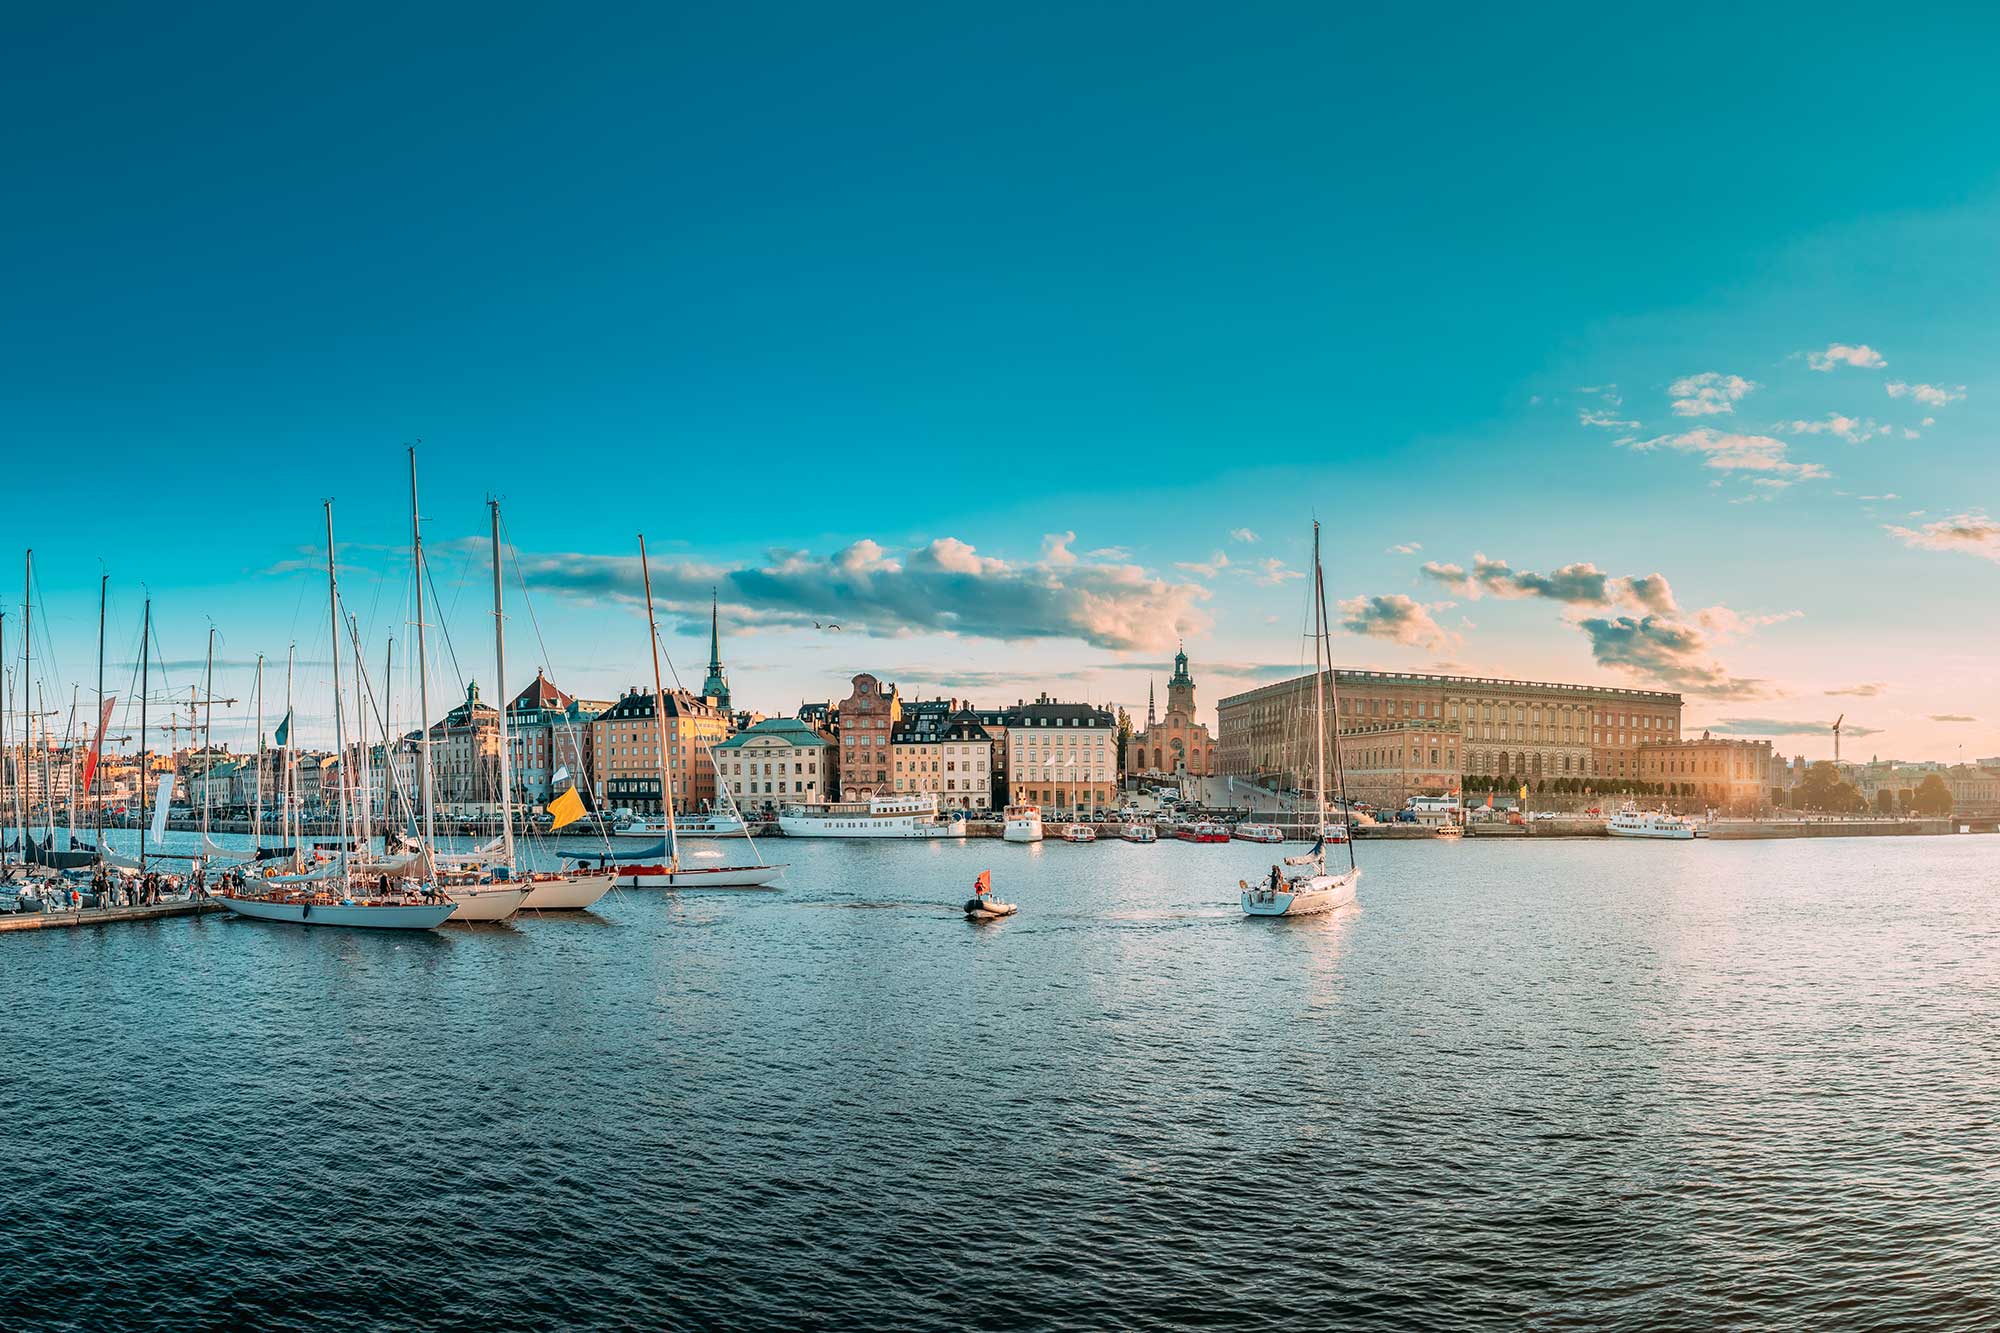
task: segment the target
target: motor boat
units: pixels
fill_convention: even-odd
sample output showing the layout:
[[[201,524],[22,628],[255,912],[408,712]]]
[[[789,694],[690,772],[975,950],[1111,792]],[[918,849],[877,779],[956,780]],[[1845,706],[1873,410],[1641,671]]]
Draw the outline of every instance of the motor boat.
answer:
[[[1064,841],[1072,843],[1090,843],[1098,840],[1095,828],[1088,824],[1072,823],[1064,826],[1061,837]]]
[[[1259,843],[1279,843],[1285,840],[1283,831],[1279,826],[1269,823],[1242,823],[1234,829],[1234,839]]]
[[[966,836],[963,814],[942,811],[934,794],[900,796],[874,796],[870,800],[827,804],[786,806],[780,811],[779,826],[786,837],[873,838],[952,838]]]
[[[1015,914],[1019,910],[1017,905],[999,901],[992,896],[990,871],[981,871],[975,882],[973,895],[964,905],[964,913],[968,920],[977,921],[995,920]]]
[[[1122,840],[1130,843],[1151,844],[1157,842],[1157,833],[1150,824],[1139,822],[1125,824],[1119,835]]]
[[[1200,821],[1195,823],[1183,825],[1176,830],[1176,836],[1179,840],[1197,843],[1219,844],[1230,842],[1230,831],[1226,825],[1212,821]]]
[[[1030,804],[1016,804],[1005,807],[1002,840],[1015,843],[1037,843],[1043,841],[1044,833],[1041,811],[1038,806]]]
[[[1642,812],[1628,806],[1607,822],[1606,831],[1610,836],[1617,837],[1662,840],[1691,840],[1697,835],[1694,826],[1687,820],[1662,812]]]

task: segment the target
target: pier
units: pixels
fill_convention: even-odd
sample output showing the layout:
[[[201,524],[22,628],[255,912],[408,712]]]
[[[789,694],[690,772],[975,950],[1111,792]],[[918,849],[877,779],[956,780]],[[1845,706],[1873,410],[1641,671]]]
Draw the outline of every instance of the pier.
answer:
[[[87,927],[154,920],[219,912],[227,910],[212,900],[178,901],[140,906],[121,906],[62,911],[25,912],[0,915],[0,933],[42,929]]]

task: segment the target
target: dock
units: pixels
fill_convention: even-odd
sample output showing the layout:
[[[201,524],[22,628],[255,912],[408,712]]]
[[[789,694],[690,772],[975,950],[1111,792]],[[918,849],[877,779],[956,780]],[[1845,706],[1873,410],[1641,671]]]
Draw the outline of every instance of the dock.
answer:
[[[0,915],[0,933],[42,929],[87,927],[147,921],[220,912],[227,909],[212,900],[193,901],[178,901],[140,906],[119,906],[66,911],[23,912]]]

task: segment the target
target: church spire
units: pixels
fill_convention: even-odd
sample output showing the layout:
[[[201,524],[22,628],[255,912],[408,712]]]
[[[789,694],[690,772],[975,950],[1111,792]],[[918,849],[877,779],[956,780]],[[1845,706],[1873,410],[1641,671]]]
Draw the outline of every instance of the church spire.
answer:
[[[1149,677],[1147,724],[1149,730],[1156,724],[1157,719],[1155,701],[1155,688],[1154,683]]]
[[[711,622],[711,646],[707,677],[703,684],[702,695],[714,699],[718,707],[726,711],[730,706],[730,693],[719,649],[719,602],[716,592],[712,587]]]

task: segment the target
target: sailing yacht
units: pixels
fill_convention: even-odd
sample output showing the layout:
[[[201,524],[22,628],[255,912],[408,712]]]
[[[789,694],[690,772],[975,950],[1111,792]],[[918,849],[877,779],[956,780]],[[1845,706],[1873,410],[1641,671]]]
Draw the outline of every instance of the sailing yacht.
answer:
[[[335,926],[382,929],[433,929],[459,911],[459,903],[404,891],[367,896],[351,879],[344,854],[335,875],[321,881],[268,882],[264,894],[252,893],[258,882],[249,880],[242,889],[215,895],[234,914],[251,919],[311,926]],[[331,503],[325,502],[328,562],[329,605],[333,630],[332,666],[337,753],[346,754],[345,727],[339,665],[340,620]],[[351,785],[344,774],[337,797],[343,850],[349,845],[350,812],[347,788]]]
[[[1355,901],[1360,872],[1355,862],[1352,842],[1347,843],[1350,864],[1346,872],[1330,872],[1326,863],[1326,837],[1320,837],[1306,854],[1285,857],[1283,868],[1273,867],[1270,876],[1253,884],[1239,880],[1241,910],[1248,916],[1300,916],[1328,912]],[[1332,680],[1323,572],[1320,557],[1320,524],[1313,522],[1313,597],[1315,617],[1314,680],[1315,791],[1318,807],[1317,822],[1323,831],[1327,824],[1326,720],[1338,716],[1337,685],[1329,708],[1328,685]],[[1344,774],[1336,735],[1334,767],[1345,807]]]
[[[659,776],[664,840],[645,852],[620,854],[616,868],[616,881],[621,887],[675,889],[743,889],[767,887],[781,876],[786,866],[765,864],[758,853],[758,864],[745,866],[687,867],[681,865],[671,776],[666,757],[669,753],[657,627],[650,584],[650,567],[642,534],[640,546],[655,686],[654,716],[658,734]],[[754,839],[747,838],[747,842],[756,855]]]

